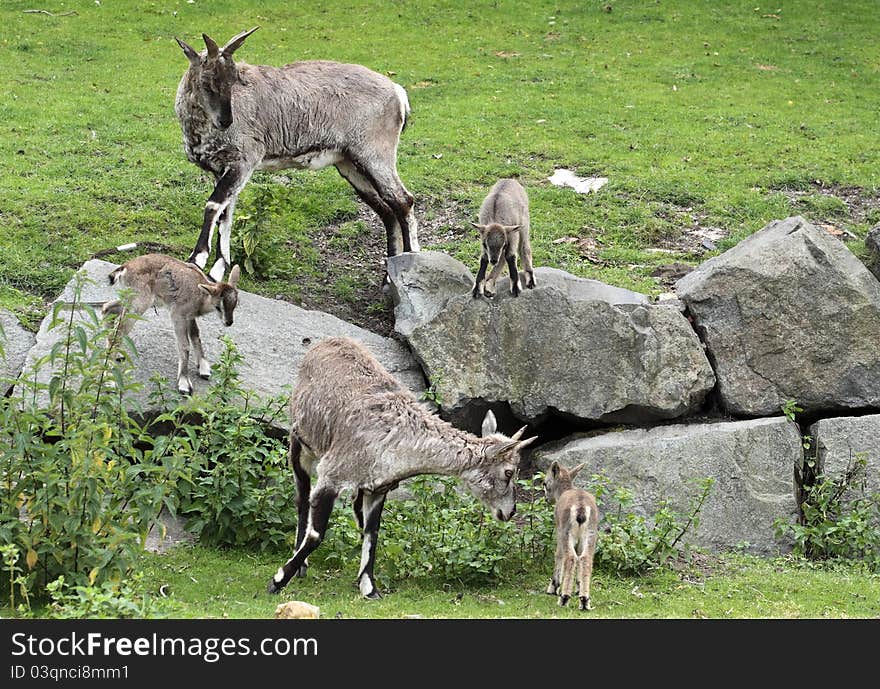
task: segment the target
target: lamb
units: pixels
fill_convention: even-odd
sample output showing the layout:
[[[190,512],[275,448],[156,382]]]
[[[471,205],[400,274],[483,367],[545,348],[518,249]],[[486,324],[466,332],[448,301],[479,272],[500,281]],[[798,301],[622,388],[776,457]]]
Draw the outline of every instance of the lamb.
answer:
[[[411,111],[406,90],[385,76],[360,65],[318,60],[297,62],[280,67],[234,63],[233,54],[257,28],[236,34],[223,48],[203,33],[206,51],[201,54],[179,38],[175,38],[190,63],[179,84],[175,107],[183,132],[185,153],[190,161],[214,175],[216,184],[205,208],[201,234],[188,260],[205,269],[211,248],[214,226],[220,224],[215,263],[208,274],[218,281],[230,264],[231,227],[237,198],[255,170],[298,168],[317,170],[333,164],[361,198],[381,218],[387,233],[387,255],[419,250],[412,197],[399,178],[396,167],[399,138]]]
[[[303,357],[290,403],[291,423],[289,457],[297,484],[298,523],[294,554],[269,581],[268,592],[279,593],[293,576],[305,576],[308,556],[318,547],[324,536],[335,500],[342,489],[352,490],[355,516],[363,535],[360,565],[357,582],[363,598],[380,598],[373,576],[378,532],[386,495],[404,479],[423,474],[455,475],[501,521],[507,521],[516,513],[515,486],[521,451],[537,438],[521,439],[526,426],[510,437],[498,433],[494,415],[489,410],[482,424],[482,438],[456,428],[423,406],[412,393],[391,376],[364,346],[349,338],[330,337],[312,346]],[[310,473],[318,475],[313,489]]]
[[[239,266],[235,264],[230,273],[228,282],[213,282],[196,266],[165,255],[152,253],[138,256],[109,273],[109,284],[131,289],[134,293],[127,309],[122,300],[109,301],[102,306],[102,316],[108,320],[115,317],[118,321],[116,331],[110,335],[110,346],[129,333],[135,320],[125,315],[130,314],[140,316],[153,304],[168,306],[175,333],[178,350],[177,388],[183,394],[190,395],[193,388],[187,372],[191,344],[197,358],[199,375],[204,379],[209,379],[211,371],[210,362],[205,358],[196,318],[215,310],[227,327],[233,325],[233,314],[238,302],[237,284],[240,276]]]
[[[545,490],[548,501],[555,502],[556,551],[554,573],[547,590],[550,595],[559,595],[558,604],[564,607],[572,595],[575,563],[577,567],[579,602],[580,610],[591,610],[590,587],[594,554],[597,541],[599,514],[595,498],[590,492],[573,486],[573,479],[584,466],[582,463],[568,471],[555,460],[551,464],[545,476]]]
[[[520,183],[513,179],[505,178],[496,182],[482,203],[479,212],[479,223],[470,223],[481,232],[481,260],[472,293],[475,298],[480,295],[493,296],[495,282],[503,269],[502,256],[507,264],[510,278],[510,289],[513,296],[518,296],[520,292],[517,258],[521,257],[526,278],[526,286],[530,289],[535,287],[535,281],[529,233],[530,228],[528,196]],[[488,279],[484,280],[489,263],[494,265]]]

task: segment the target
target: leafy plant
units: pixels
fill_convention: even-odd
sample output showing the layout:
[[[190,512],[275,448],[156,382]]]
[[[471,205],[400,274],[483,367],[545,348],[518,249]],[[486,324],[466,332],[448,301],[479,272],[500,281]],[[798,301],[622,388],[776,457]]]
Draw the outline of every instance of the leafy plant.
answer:
[[[51,600],[48,617],[58,619],[97,619],[101,618],[134,619],[156,618],[165,616],[165,610],[160,600],[137,589],[144,576],[138,575],[120,582],[106,581],[96,586],[72,585],[68,584],[63,575],[48,584],[46,588]]]
[[[866,455],[857,453],[840,476],[815,475],[815,459],[808,460],[805,474],[809,477],[802,490],[799,519],[794,524],[778,518],[774,523],[777,535],[794,539],[794,554],[813,560],[863,560],[875,568],[880,567],[880,494],[866,494]]]
[[[193,397],[189,404],[180,405],[176,400],[164,400],[172,406],[156,419],[156,423],[170,422],[173,432],[156,440],[162,451],[175,456],[191,470],[178,482],[173,510],[187,518],[186,525],[204,544],[254,546],[262,549],[286,546],[296,517],[294,502],[296,491],[292,473],[288,468],[285,442],[268,434],[265,427],[283,415],[287,398],[281,397],[264,402],[242,387],[238,368],[243,359],[231,339],[223,336],[224,349],[213,371],[213,383],[204,395]]]
[[[0,398],[0,541],[15,547],[4,552],[6,570],[22,572],[14,580],[25,595],[43,591],[47,584],[63,574],[75,585],[96,584],[121,578],[129,572],[175,481],[175,467],[154,460],[150,439],[122,401],[139,387],[131,381],[129,364],[116,361],[106,347],[107,330],[92,308],[78,302],[85,276],[77,276],[74,302],[66,311],[60,302],[54,306],[49,328],[62,334],[48,355],[35,362],[33,369],[16,382],[13,396]]]
[[[677,511],[666,498],[660,499],[657,511],[649,518],[632,511],[633,495],[631,490],[622,486],[613,488],[608,478],[600,474],[592,477],[591,491],[595,495],[601,514],[600,530],[595,557],[597,567],[633,574],[642,573],[653,568],[661,567],[681,556],[687,557],[690,553],[687,544],[680,545],[687,531],[698,528],[700,512],[714,485],[714,478],[703,478],[697,482],[698,490],[691,498],[685,512]]]

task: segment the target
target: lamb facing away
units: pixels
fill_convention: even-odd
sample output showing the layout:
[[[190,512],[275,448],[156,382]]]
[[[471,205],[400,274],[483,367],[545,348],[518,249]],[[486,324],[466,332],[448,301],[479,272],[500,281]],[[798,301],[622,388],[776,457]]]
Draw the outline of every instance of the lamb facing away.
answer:
[[[470,223],[480,231],[481,243],[481,260],[472,293],[474,297],[481,295],[493,296],[495,282],[500,275],[506,262],[509,272],[511,293],[517,297],[520,292],[517,258],[521,257],[526,278],[526,286],[531,289],[535,287],[535,282],[529,234],[530,226],[528,197],[522,185],[514,179],[502,179],[495,183],[481,205],[479,212],[479,223]],[[494,266],[487,280],[485,275],[489,264]]]
[[[342,489],[350,489],[354,496],[354,513],[363,535],[361,561],[357,581],[364,598],[380,598],[373,575],[378,532],[386,495],[404,479],[423,474],[457,475],[472,493],[501,521],[508,521],[515,512],[515,482],[521,450],[535,440],[534,436],[521,441],[525,426],[510,438],[496,432],[495,416],[489,411],[483,421],[482,438],[458,429],[431,412],[389,374],[365,347],[351,339],[332,337],[313,346],[303,358],[290,404],[291,425],[289,455],[297,484],[298,525],[294,555],[279,569],[267,587],[270,593],[278,593],[294,575],[305,576],[308,555],[322,542],[335,500]],[[312,490],[310,473],[315,472],[318,478]]]
[[[127,310],[121,300],[107,302],[102,307],[102,315],[106,318],[118,317],[116,332],[110,334],[110,347],[128,334],[134,325],[134,319],[123,317],[128,313],[139,316],[154,304],[168,307],[175,333],[178,350],[178,364],[177,385],[179,392],[190,395],[192,387],[188,374],[190,343],[195,352],[200,377],[210,378],[210,362],[205,358],[196,319],[214,309],[227,327],[233,325],[233,314],[238,302],[237,284],[241,273],[238,264],[232,268],[228,282],[213,282],[196,266],[162,254],[145,254],[131,260],[111,272],[109,276],[109,284],[131,289],[134,293]]]
[[[559,606],[565,606],[571,597],[576,563],[578,580],[579,606],[581,610],[591,609],[590,586],[594,555],[598,533],[599,513],[594,496],[585,490],[573,487],[573,480],[584,464],[578,465],[569,471],[554,460],[545,475],[545,489],[548,500],[555,503],[556,549],[554,573],[547,590],[550,595],[559,595]]]
[[[388,78],[361,65],[314,60],[297,62],[280,67],[234,63],[233,54],[256,28],[238,34],[222,47],[203,33],[206,51],[199,53],[182,40],[176,39],[191,64],[179,83],[175,107],[183,132],[185,152],[189,160],[215,176],[215,187],[205,207],[202,229],[189,261],[205,269],[211,248],[214,226],[220,223],[216,259],[209,275],[218,281],[230,264],[230,239],[235,201],[255,170],[279,170],[289,168],[319,169],[333,164],[361,198],[380,217],[387,231],[387,255],[419,250],[412,196],[399,179],[396,167],[398,142],[411,110],[405,89]]]

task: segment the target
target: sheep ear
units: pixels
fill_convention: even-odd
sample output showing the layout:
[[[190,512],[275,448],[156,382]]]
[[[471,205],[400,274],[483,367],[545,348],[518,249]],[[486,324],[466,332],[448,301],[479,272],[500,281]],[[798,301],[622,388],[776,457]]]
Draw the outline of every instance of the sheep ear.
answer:
[[[249,30],[244,31],[231,38],[221,50],[221,51],[225,56],[230,57],[243,43],[247,37],[261,27],[257,26]]]
[[[200,63],[200,57],[197,51],[196,51],[190,46],[187,43],[176,37],[175,39],[185,54],[189,61],[191,65],[196,65]]]
[[[231,287],[236,287],[240,278],[240,268],[238,264],[233,266],[231,271],[227,282]]]
[[[485,231],[486,227],[487,226],[483,225],[477,223],[471,222],[470,224],[475,228],[481,232]]]
[[[582,463],[569,470],[569,471],[570,476],[573,480],[577,474],[583,469],[586,463]]]
[[[481,434],[484,437],[496,433],[497,429],[497,421],[495,416],[491,409],[487,411],[482,423]]]
[[[204,292],[209,295],[214,295],[213,285],[201,283],[197,287]]]
[[[560,466],[557,460],[553,460],[549,468],[549,473],[554,477],[559,477]]]
[[[503,226],[505,233],[510,233],[512,232],[520,229],[521,225],[517,224],[518,225],[507,225]]]
[[[218,57],[219,52],[219,48],[216,42],[207,35],[203,33],[202,36],[207,48],[207,54],[210,59],[214,59]]]

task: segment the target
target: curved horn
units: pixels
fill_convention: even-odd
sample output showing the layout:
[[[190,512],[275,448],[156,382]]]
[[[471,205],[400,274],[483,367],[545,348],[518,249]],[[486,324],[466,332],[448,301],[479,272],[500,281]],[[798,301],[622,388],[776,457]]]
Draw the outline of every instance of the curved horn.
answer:
[[[244,31],[231,38],[221,50],[223,54],[229,57],[240,47],[247,37],[261,27],[257,26],[249,30]]]
[[[514,441],[516,441],[520,439],[527,428],[527,426],[524,426],[518,430],[510,439]]]
[[[217,57],[219,53],[219,48],[214,40],[209,37],[208,35],[203,33],[202,36],[207,48],[207,54],[209,58],[213,59]]]

